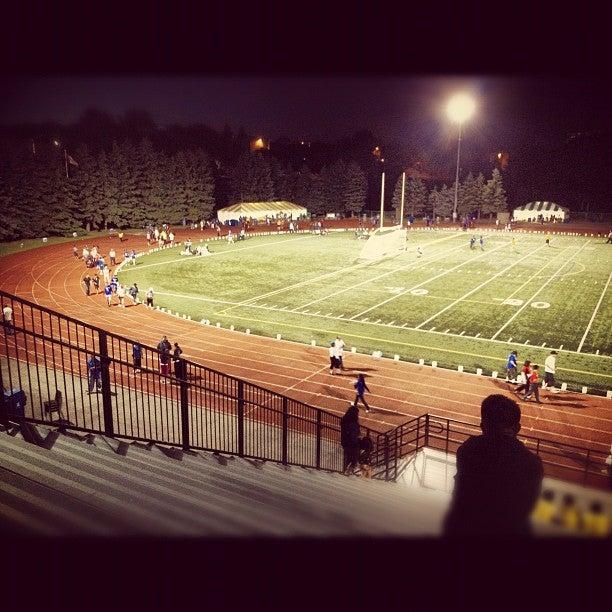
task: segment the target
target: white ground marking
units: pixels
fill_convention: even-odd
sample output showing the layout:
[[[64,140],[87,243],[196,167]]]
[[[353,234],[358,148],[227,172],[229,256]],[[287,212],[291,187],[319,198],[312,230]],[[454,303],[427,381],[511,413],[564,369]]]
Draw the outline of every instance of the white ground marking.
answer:
[[[448,253],[453,252],[464,247],[465,245],[461,244],[451,250],[435,254],[431,259],[422,259],[414,261],[374,277],[368,279],[359,283],[322,297],[295,308],[293,309],[294,311],[307,306],[335,297],[340,294],[349,291],[366,284],[380,280],[382,278],[406,269],[412,267],[415,269],[420,269],[425,266],[422,264],[428,264],[433,261],[437,261],[446,257]],[[441,240],[433,241],[433,243],[440,242],[444,240],[456,237],[451,235]]]
[[[441,277],[446,275],[455,270],[474,261],[474,260],[484,256],[484,252],[483,254],[475,258],[463,262],[457,265],[411,287],[399,294],[393,296],[351,317],[353,319],[373,310],[412,291]],[[504,243],[489,252],[493,252],[502,248],[507,245]],[[452,249],[450,252],[458,249]],[[461,245],[459,249],[465,245]]]
[[[309,279],[271,291],[261,295],[250,298],[239,303],[236,306],[248,305],[261,299],[280,293],[322,280],[341,273],[369,266],[372,262],[362,262],[346,267],[341,267],[335,270],[313,278]],[[432,241],[426,244],[432,244],[458,237],[455,235],[450,235],[440,239]],[[294,308],[293,311],[299,310],[308,306],[321,300],[316,301]],[[234,307],[230,307],[219,314],[225,314]],[[278,243],[270,243],[273,244],[280,244]],[[400,268],[391,272],[399,270]]]
[[[548,284],[571,262],[584,248],[588,242],[588,241],[568,259],[565,262],[542,286],[527,300],[523,306],[519,308],[516,312],[490,339],[495,340],[500,333],[513,321]]]
[[[590,330],[592,324],[596,316],[604,297],[611,280],[612,276],[612,271],[609,275],[607,282],[597,304],[592,315],[578,348],[576,352],[580,352],[587,336]]]
[[[463,301],[471,295],[485,286],[489,283],[508,271],[510,269],[524,260],[530,257],[535,253],[545,247],[541,246],[535,249],[520,259],[517,260],[508,267],[490,277],[482,283],[462,296],[458,298],[453,302],[441,310],[424,321],[415,328],[418,329],[431,321],[460,302]]]
[[[190,256],[192,257],[183,256],[177,259],[154,263],[141,265],[137,266],[137,270],[141,270],[146,268],[180,262],[206,261],[209,257],[226,255],[229,254],[235,254],[243,250],[249,250],[272,245],[277,245],[282,243],[295,241],[299,240],[303,240],[311,236],[303,236],[301,237],[280,241],[270,242],[228,250],[220,252],[213,252],[207,257]]]

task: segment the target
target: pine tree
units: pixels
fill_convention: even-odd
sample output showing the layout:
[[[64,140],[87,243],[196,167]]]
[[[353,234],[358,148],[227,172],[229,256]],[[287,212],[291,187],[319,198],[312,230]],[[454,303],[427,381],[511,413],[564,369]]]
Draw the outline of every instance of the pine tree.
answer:
[[[484,204],[481,211],[485,214],[507,211],[507,200],[505,191],[503,187],[501,173],[496,167],[492,173],[492,177],[488,180],[484,189]]]
[[[324,190],[324,181],[321,175],[312,175],[310,183],[310,188],[306,204],[306,209],[312,214],[317,215],[327,213],[327,205]]]
[[[292,201],[299,205],[304,206],[308,209],[309,198],[312,186],[312,178],[311,174],[306,166],[303,166],[297,173],[295,179],[293,197]]]
[[[342,212],[344,207],[343,194],[345,189],[346,171],[346,165],[342,160],[338,160],[332,164],[323,168],[320,175],[322,181],[323,199],[325,206],[325,212]]]
[[[352,214],[361,212],[365,205],[367,190],[367,180],[365,174],[356,162],[350,162],[346,167],[342,197],[344,204],[344,210]]]
[[[470,172],[464,180],[460,183],[458,191],[457,210],[459,216],[462,217],[469,214],[475,213],[480,208],[480,193],[477,186],[476,180],[471,172]]]
[[[255,152],[244,152],[239,158],[230,175],[230,190],[232,203],[244,202],[271,201],[274,199],[274,187],[271,176],[269,160],[263,151],[257,151]]]
[[[212,165],[208,156],[202,149],[197,149],[186,154],[187,178],[185,189],[186,197],[186,207],[183,214],[188,219],[195,221],[199,219],[209,219],[212,215],[215,203],[214,196],[214,189],[215,189]]]
[[[437,200],[437,205],[434,216],[444,218],[452,215],[454,204],[454,187],[450,188],[445,184],[444,184],[438,193]]]

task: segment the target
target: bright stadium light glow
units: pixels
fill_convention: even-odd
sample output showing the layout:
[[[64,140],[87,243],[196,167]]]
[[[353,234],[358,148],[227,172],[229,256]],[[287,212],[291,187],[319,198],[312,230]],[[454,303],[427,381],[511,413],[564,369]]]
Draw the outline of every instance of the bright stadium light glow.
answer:
[[[475,102],[469,95],[461,93],[462,94],[457,94],[450,99],[447,105],[447,116],[454,122],[461,124],[472,116],[475,110]]]

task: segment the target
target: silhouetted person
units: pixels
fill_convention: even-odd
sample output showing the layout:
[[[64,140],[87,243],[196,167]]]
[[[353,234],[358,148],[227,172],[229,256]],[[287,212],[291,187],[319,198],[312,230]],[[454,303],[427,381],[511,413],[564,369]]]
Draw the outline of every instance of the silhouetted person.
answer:
[[[341,419],[341,443],[344,453],[344,464],[343,469],[345,474],[352,474],[355,470],[359,462],[359,434],[360,430],[358,418],[359,414],[359,410],[356,405],[351,404],[346,412]]]
[[[444,534],[450,536],[473,535],[529,535],[531,531],[529,517],[539,496],[543,473],[541,460],[529,451],[516,437],[520,429],[520,408],[516,402],[502,395],[490,395],[481,404],[481,423],[482,435],[472,437],[460,446],[457,452],[457,472],[451,507],[445,519]]]

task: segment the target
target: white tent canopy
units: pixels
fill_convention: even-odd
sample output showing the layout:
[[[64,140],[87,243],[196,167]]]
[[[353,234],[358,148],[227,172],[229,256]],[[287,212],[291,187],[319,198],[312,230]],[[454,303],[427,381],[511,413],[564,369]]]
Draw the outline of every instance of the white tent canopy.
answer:
[[[230,220],[237,220],[241,217],[251,218],[260,220],[269,217],[273,218],[284,217],[295,219],[309,213],[305,207],[285,201],[273,201],[271,202],[255,202],[235,204],[218,210],[217,213],[219,221],[223,223]]]
[[[558,221],[562,221],[569,217],[569,209],[551,202],[541,201],[535,201],[516,208],[513,211],[512,217],[514,221],[537,221],[541,214],[545,221],[550,221],[553,217]]]

